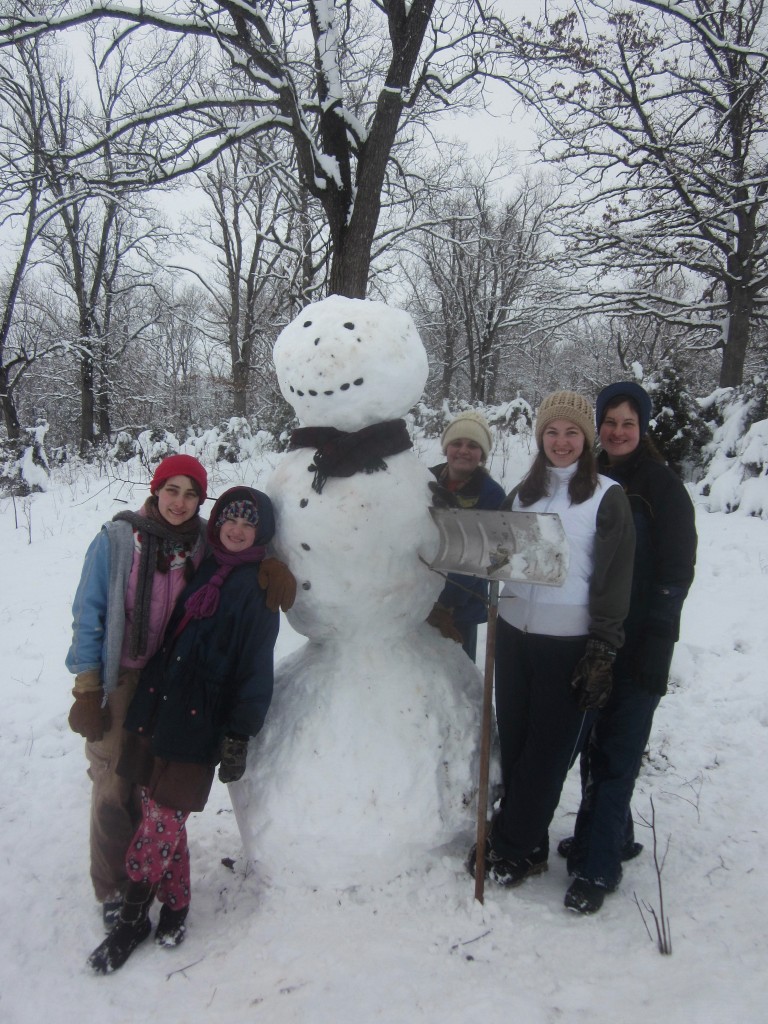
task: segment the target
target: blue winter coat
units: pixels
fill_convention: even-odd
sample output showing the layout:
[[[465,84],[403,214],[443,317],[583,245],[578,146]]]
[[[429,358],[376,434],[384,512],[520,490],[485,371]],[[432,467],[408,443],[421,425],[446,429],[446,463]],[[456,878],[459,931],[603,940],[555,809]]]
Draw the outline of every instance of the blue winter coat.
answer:
[[[219,761],[222,739],[227,732],[245,736],[257,735],[263,724],[273,695],[273,652],[279,628],[279,614],[266,608],[265,594],[258,582],[259,564],[244,565],[234,569],[222,584],[218,611],[211,617],[189,621],[178,637],[173,638],[188,597],[211,578],[218,566],[211,555],[204,560],[190,585],[182,592],[167,629],[165,644],[142,671],[137,689],[124,723],[127,730],[150,738],[153,756],[167,760],[215,765]]]

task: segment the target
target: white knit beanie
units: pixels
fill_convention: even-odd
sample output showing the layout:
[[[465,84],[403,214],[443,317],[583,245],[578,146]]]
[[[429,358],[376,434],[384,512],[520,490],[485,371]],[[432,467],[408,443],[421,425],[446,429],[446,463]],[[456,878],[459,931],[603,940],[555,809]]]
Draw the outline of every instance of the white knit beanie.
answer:
[[[547,425],[556,419],[565,419],[579,427],[585,435],[587,444],[590,448],[594,443],[595,437],[594,411],[589,401],[583,396],[577,393],[563,390],[550,394],[542,402],[536,415],[535,436],[537,444],[541,450],[543,432]]]
[[[492,441],[490,428],[485,418],[479,413],[470,410],[461,413],[451,421],[444,431],[441,438],[441,446],[444,454],[449,443],[460,438],[465,438],[473,441],[481,447],[485,459],[489,457]]]

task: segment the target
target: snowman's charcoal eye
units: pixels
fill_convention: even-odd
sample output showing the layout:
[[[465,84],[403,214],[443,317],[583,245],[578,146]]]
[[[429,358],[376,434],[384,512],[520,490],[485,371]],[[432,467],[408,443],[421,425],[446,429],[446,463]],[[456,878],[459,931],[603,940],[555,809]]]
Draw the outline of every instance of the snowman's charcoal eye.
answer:
[[[300,390],[297,390],[296,393],[299,397],[304,397],[304,392]]]
[[[350,384],[349,383],[345,383],[340,386],[340,390],[344,391],[349,389],[350,388]]]
[[[362,378],[358,378],[353,382],[355,386],[359,386],[363,384],[364,383],[364,379]]]
[[[303,550],[309,551],[310,549],[310,545],[302,541],[301,546]]]
[[[291,393],[295,393],[295,390],[293,386],[291,385],[289,388]]]
[[[355,325],[351,322],[346,322],[344,325],[345,328],[349,330],[353,330],[355,329]]]
[[[310,581],[306,581],[302,584],[302,588],[306,591],[310,590],[311,588],[311,583]]]
[[[308,320],[304,322],[303,327],[306,328],[312,326],[312,321],[310,320]]]
[[[300,507],[303,508],[307,507],[308,503],[308,499],[303,497],[300,501]]]

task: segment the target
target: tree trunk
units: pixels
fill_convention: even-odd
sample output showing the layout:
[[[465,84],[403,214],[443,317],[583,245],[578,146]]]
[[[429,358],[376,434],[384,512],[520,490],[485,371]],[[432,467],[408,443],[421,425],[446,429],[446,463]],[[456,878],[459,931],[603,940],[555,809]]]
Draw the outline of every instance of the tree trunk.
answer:
[[[21,434],[20,425],[14,399],[9,387],[8,372],[6,367],[0,366],[0,403],[2,404],[3,418],[8,438],[12,440],[19,439]]]
[[[245,417],[247,414],[247,391],[249,379],[249,369],[247,361],[241,358],[234,362],[233,367],[233,389],[232,412],[235,417]]]
[[[743,383],[744,367],[750,339],[750,320],[753,308],[753,299],[747,289],[734,286],[729,303],[730,311],[727,334],[724,340],[723,355],[719,383],[720,387],[738,387]]]
[[[80,431],[80,454],[86,456],[95,442],[94,423],[95,406],[94,395],[94,361],[90,347],[83,346],[80,361],[81,418]]]

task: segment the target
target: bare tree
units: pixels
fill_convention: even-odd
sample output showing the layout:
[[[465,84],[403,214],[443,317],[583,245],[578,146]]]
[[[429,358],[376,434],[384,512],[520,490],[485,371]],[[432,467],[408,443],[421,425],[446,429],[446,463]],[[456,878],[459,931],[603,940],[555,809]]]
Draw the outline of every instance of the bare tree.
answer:
[[[311,291],[315,265],[312,255],[312,227],[308,224],[294,182],[284,172],[285,156],[249,143],[240,143],[218,157],[214,165],[196,177],[207,202],[201,217],[195,218],[196,236],[202,231],[213,257],[214,272],[187,268],[210,298],[204,322],[208,336],[227,345],[231,369],[231,413],[236,416],[247,416],[253,370],[268,360],[278,326],[293,316],[292,297],[306,300]]]
[[[162,3],[133,5],[97,0],[87,6],[65,0],[53,13],[35,14],[23,7],[0,19],[0,45],[93,23],[115,22],[125,37],[140,28],[187,45],[208,46],[210,70],[185,82],[182,101],[137,103],[133,109],[110,121],[72,151],[76,159],[146,123],[165,125],[165,145],[154,170],[138,159],[136,168],[124,165],[124,179],[152,184],[203,167],[236,142],[275,130],[287,134],[293,144],[300,183],[323,209],[331,245],[330,291],[353,296],[365,296],[374,239],[382,206],[397,189],[408,168],[397,160],[399,146],[438,110],[475,100],[479,81],[496,74],[499,22],[490,3],[478,0],[278,0],[266,6],[247,0],[221,0],[203,5],[193,0],[182,0],[170,7]]]
[[[147,286],[153,248],[164,234],[150,205],[121,180],[121,170],[133,150],[142,150],[145,161],[151,160],[159,145],[156,127],[138,125],[132,133],[114,141],[108,138],[86,155],[76,158],[71,154],[81,146],[89,121],[104,126],[119,118],[122,107],[135,92],[145,93],[127,43],[114,42],[115,59],[106,72],[102,67],[98,52],[102,42],[94,30],[87,29],[91,75],[87,87],[73,80],[71,67],[59,57],[57,61],[39,61],[35,71],[45,108],[46,145],[41,159],[41,175],[55,212],[41,237],[77,312],[67,343],[78,356],[80,383],[80,447],[84,450],[110,431],[109,411],[111,340],[122,332],[112,319],[117,293]],[[152,60],[162,63],[155,49]],[[127,140],[131,149],[120,148]]]
[[[24,330],[30,323],[27,316],[32,303],[25,304],[22,318],[17,315],[26,277],[35,265],[35,247],[52,213],[47,207],[42,172],[45,126],[44,106],[36,74],[37,43],[25,43],[0,55],[0,160],[4,169],[0,181],[0,223],[5,235],[4,254],[7,259],[0,296],[0,400],[7,437],[18,440],[21,430],[15,396],[24,375],[34,362],[56,348],[58,344],[36,330]]]
[[[422,227],[415,250],[415,268],[412,274],[412,305],[432,343],[441,377],[437,396],[439,400],[459,395],[473,402],[495,403],[503,385],[508,385],[520,371],[520,355],[554,338],[564,310],[552,299],[555,282],[548,268],[553,254],[548,234],[554,227],[549,211],[554,197],[553,189],[527,174],[510,198],[504,196],[495,180],[507,172],[511,161],[508,153],[501,153],[484,168],[469,166],[455,185],[453,193],[431,202],[431,223]]]
[[[768,167],[765,156],[768,133],[768,54],[764,42],[764,0],[694,0],[681,5],[663,0],[634,0],[620,5],[612,0],[588,0],[558,19],[548,7],[548,24],[526,25],[511,43],[516,77],[522,81],[521,62],[527,67],[526,99],[544,118],[542,152],[569,176],[571,221],[570,252],[576,265],[589,267],[601,274],[588,299],[606,309],[626,308],[687,328],[690,347],[717,349],[722,355],[720,382],[723,387],[741,383],[752,332],[768,315]],[[686,293],[676,295],[660,286],[675,274],[685,279]],[[623,272],[632,283],[618,279]]]

